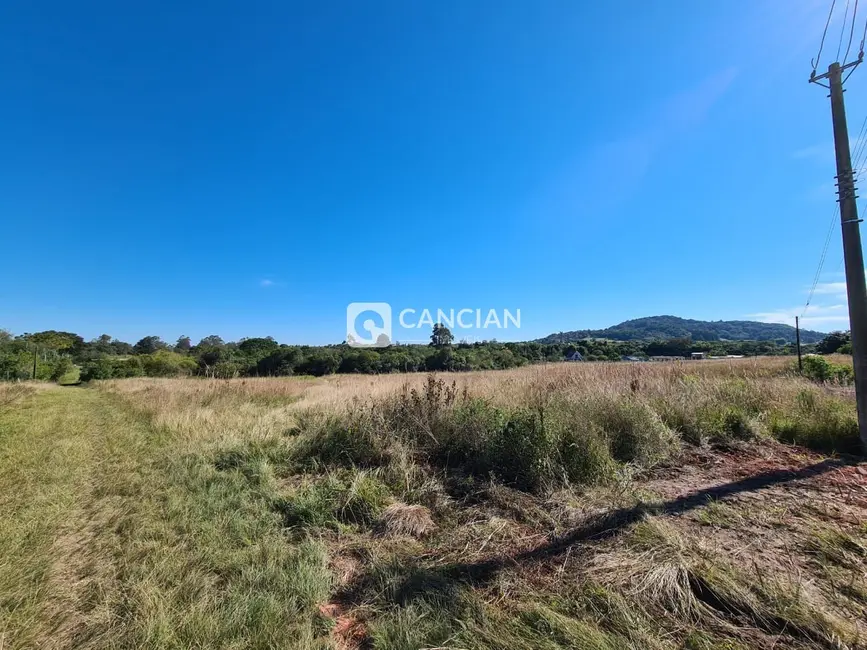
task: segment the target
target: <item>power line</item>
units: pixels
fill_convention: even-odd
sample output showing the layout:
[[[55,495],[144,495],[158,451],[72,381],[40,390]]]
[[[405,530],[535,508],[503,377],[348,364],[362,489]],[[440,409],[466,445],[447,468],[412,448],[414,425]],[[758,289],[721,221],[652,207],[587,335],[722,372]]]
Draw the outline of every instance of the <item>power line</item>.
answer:
[[[857,173],[862,162],[862,157],[865,151],[865,147],[867,147],[867,139],[865,139],[865,130],[867,130],[867,114],[865,117],[855,141],[855,147],[853,167],[853,172]]]
[[[813,62],[812,60],[813,68],[814,75],[820,62],[822,52],[827,32],[835,6],[836,0],[832,0],[831,6],[823,33],[818,53],[815,60]]]
[[[850,0],[847,0],[842,23],[840,36],[836,58],[838,62],[840,59],[840,53],[842,48],[842,44],[845,32],[847,22]],[[854,27],[854,20],[853,25]]]
[[[825,240],[820,258],[811,288],[803,310],[801,315],[802,319],[811,302],[820,279],[833,233],[838,214],[836,206],[832,211],[829,225]],[[864,137],[867,130],[867,116],[865,116],[856,139],[856,145],[855,160],[853,164],[853,169],[858,170],[862,162],[862,157],[867,149],[867,138]]]
[[[834,227],[836,220],[837,212],[836,207],[831,215],[831,219],[829,225],[821,255],[811,288],[808,297],[801,315],[802,319],[810,304],[813,297],[819,281],[826,257],[831,238],[833,234]]]
[[[863,57],[864,51],[865,39],[867,39],[867,21],[865,21],[865,26],[859,48],[859,58]]]
[[[852,17],[849,39],[844,57],[843,64],[844,66],[849,54],[853,38],[855,25],[857,17],[858,1],[859,0],[855,0]],[[867,26],[867,22],[865,22],[865,26]],[[845,20],[844,25],[845,27]]]

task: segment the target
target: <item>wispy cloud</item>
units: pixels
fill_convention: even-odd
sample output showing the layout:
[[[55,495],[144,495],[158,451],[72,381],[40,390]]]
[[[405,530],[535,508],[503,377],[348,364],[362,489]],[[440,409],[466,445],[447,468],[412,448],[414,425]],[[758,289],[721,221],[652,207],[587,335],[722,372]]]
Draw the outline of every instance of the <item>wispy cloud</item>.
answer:
[[[268,288],[282,286],[285,284],[280,281],[275,280],[271,278],[264,278],[259,281],[259,286],[263,288]]]
[[[768,323],[781,323],[793,325],[796,316],[801,316],[800,321],[801,326],[810,329],[824,330],[839,329],[848,329],[848,306],[844,303],[831,305],[809,305],[806,310],[801,306],[769,312],[762,312],[748,315],[749,318]]]
[[[827,281],[816,284],[810,304],[805,309],[803,305],[795,307],[778,309],[774,311],[751,314],[747,317],[763,322],[793,324],[796,316],[800,316],[800,322],[803,327],[827,331],[837,329],[848,329],[849,325],[848,304],[846,286],[845,281]],[[809,295],[810,287],[804,287],[804,293]],[[841,277],[835,273],[830,273],[832,277]]]
[[[736,68],[727,68],[707,77],[693,87],[671,96],[654,109],[639,117],[640,121],[634,129],[627,129],[616,137],[581,153],[550,178],[539,197],[540,205],[533,208],[535,214],[561,215],[565,212],[597,213],[600,209],[610,213],[613,204],[628,198],[648,172],[660,151],[705,122],[712,108],[725,95],[737,76]]]
[[[813,294],[820,295],[832,295],[839,296],[845,299],[847,292],[847,288],[845,280],[838,282],[821,282],[817,284]]]

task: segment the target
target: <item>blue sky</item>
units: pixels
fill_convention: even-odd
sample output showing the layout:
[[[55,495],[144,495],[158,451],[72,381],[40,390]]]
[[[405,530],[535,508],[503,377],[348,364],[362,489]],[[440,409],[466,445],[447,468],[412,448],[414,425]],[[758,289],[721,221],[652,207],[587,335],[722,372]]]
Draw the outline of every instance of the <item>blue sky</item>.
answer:
[[[456,1],[127,3],[9,2],[0,5],[0,229],[0,326],[17,333],[52,328],[135,340],[145,335],[274,336],[283,342],[326,343],[344,340],[346,304],[356,301],[388,302],[395,308],[521,310],[521,331],[458,333],[472,338],[527,339],[562,330],[606,326],[633,317],[668,313],[692,318],[790,320],[803,309],[835,206],[832,136],[826,91],[806,82],[829,4],[822,0],[678,0],[607,3]],[[838,225],[805,326],[825,330],[847,326]],[[867,112],[867,65],[849,79],[846,97],[853,139]],[[834,58],[840,15],[829,31],[822,68]],[[396,331],[396,339],[419,338],[414,331]]]

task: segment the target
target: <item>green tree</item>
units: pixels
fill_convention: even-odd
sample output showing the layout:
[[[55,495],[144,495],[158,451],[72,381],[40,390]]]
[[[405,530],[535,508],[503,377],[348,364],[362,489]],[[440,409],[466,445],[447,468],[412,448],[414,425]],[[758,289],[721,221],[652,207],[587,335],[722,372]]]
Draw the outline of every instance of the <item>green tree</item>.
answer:
[[[251,357],[256,360],[263,359],[279,348],[279,344],[271,336],[263,338],[250,338],[242,339],[238,345],[238,349],[246,356]]]
[[[450,330],[444,325],[440,323],[436,323],[433,327],[431,338],[430,336],[432,346],[438,348],[448,347],[452,345],[454,337]]]
[[[844,346],[850,343],[850,332],[834,331],[825,336],[823,339],[816,344],[816,351],[821,354],[832,354],[837,352]]]
[[[166,349],[167,345],[157,336],[146,336],[139,340],[133,347],[134,353],[142,355],[155,353],[159,350]]]
[[[25,338],[29,341],[36,344],[41,348],[46,348],[56,351],[63,351],[73,353],[77,353],[84,347],[84,339],[78,335],[73,333],[53,330],[49,330],[25,335]]]
[[[174,347],[174,350],[179,353],[185,354],[189,352],[192,346],[191,340],[189,336],[183,335],[178,338]]]

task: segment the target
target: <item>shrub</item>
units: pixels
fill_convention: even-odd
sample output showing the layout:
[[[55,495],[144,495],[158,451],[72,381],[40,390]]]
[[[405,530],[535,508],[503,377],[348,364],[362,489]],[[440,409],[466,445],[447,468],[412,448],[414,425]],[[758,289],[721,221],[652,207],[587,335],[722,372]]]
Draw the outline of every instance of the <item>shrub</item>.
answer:
[[[114,367],[110,360],[106,359],[99,360],[89,361],[82,365],[80,377],[81,381],[85,382],[93,380],[100,380],[114,378]]]
[[[803,374],[808,378],[820,382],[833,382],[846,385],[853,383],[854,379],[854,372],[851,366],[830,362],[822,356],[811,355],[803,358]]]
[[[490,442],[506,424],[508,414],[484,399],[467,398],[451,410],[447,416],[441,417],[436,429],[437,443],[433,453],[434,459],[440,464],[450,466],[463,466],[476,471],[485,471],[482,466],[484,450],[489,446]]]
[[[488,442],[485,457],[490,471],[507,484],[526,491],[538,491],[542,486],[545,479],[551,476],[552,443],[546,433],[542,420],[537,413],[529,410],[524,410],[513,413],[503,427]]]
[[[80,377],[81,381],[86,381],[116,378],[124,378],[142,376],[145,374],[141,359],[142,358],[137,356],[124,359],[114,358],[109,357],[88,361],[82,367]]]
[[[192,375],[199,367],[194,359],[168,350],[158,350],[152,354],[139,355],[145,374],[152,377],[166,377]]]
[[[58,381],[65,375],[74,369],[74,365],[69,357],[61,356],[54,363],[51,372],[50,379],[53,381]]]
[[[607,440],[612,457],[620,462],[633,462],[645,466],[649,466],[668,457],[677,448],[677,438],[656,412],[645,403],[626,397],[615,397],[601,396],[587,403],[588,419],[599,428]]]
[[[617,464],[612,457],[607,443],[600,431],[588,423],[576,422],[573,426],[564,431],[557,438],[559,456],[562,472],[566,479],[572,483],[588,485],[605,482],[611,479],[616,472]]]

